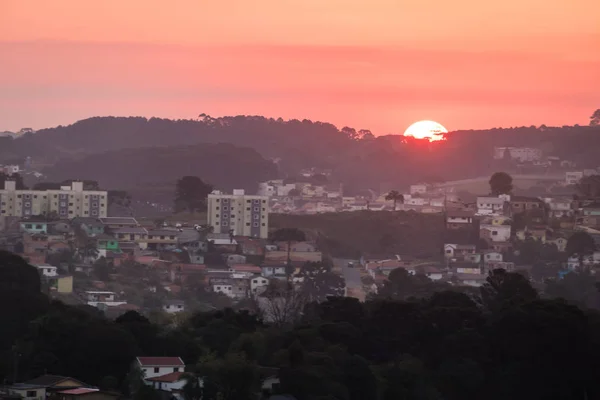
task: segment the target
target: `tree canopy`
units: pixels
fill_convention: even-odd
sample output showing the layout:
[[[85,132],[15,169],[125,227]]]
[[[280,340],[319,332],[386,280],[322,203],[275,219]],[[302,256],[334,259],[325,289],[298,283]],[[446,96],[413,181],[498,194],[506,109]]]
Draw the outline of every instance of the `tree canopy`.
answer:
[[[207,196],[212,192],[213,188],[211,185],[204,182],[199,177],[193,176],[185,176],[177,180],[175,198],[175,211],[180,212],[186,210],[192,213],[196,211],[202,211],[206,208]]]
[[[492,195],[509,194],[511,193],[513,188],[512,181],[512,177],[508,174],[504,172],[495,172],[491,177],[489,182]]]

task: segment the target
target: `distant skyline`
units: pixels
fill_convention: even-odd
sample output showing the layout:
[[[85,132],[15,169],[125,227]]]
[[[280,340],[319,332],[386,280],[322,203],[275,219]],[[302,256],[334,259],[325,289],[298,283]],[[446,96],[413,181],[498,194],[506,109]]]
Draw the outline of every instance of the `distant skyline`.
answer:
[[[219,116],[240,114],[327,121],[337,125],[372,130],[375,134],[402,133],[412,122],[427,119],[439,122],[449,130],[538,125],[586,125],[592,112],[600,106],[600,2],[593,0],[509,0],[486,2],[471,0],[368,0],[227,0],[216,2],[185,0],[170,2],[144,0],[105,0],[98,2],[75,0],[0,0],[0,131],[31,127],[35,129],[69,124],[93,116],[137,116],[171,118],[194,118],[201,113]]]

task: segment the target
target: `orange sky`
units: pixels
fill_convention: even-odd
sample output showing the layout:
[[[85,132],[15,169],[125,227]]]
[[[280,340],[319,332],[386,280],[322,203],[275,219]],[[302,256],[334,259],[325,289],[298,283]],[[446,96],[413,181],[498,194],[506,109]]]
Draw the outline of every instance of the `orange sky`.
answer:
[[[479,0],[229,0],[212,1],[190,0],[163,1],[141,0],[0,0],[0,130],[63,125],[94,115],[134,115],[191,118],[203,112],[215,116],[245,114],[319,120],[373,130],[377,134],[400,133],[415,120],[434,119],[450,130],[501,126],[587,124],[589,115],[600,106],[600,0],[507,0],[486,2]]]

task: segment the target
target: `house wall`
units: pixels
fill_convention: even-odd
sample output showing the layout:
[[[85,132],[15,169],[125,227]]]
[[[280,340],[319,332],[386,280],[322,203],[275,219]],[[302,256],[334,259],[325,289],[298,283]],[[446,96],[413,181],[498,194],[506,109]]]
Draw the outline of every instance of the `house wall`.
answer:
[[[71,276],[65,276],[63,277],[59,277],[57,280],[57,292],[60,293],[72,293],[73,291],[73,277]]]
[[[10,388],[9,391],[12,394],[20,395],[24,400],[46,400],[46,388],[26,389],[16,389]]]
[[[184,368],[183,366],[142,366],[141,369],[144,374],[144,378],[153,378],[159,376],[165,375],[174,372],[183,372]]]
[[[482,224],[480,226],[481,230],[486,230],[490,231],[489,237],[492,241],[497,242],[504,242],[509,240],[511,235],[511,225],[498,225]]]

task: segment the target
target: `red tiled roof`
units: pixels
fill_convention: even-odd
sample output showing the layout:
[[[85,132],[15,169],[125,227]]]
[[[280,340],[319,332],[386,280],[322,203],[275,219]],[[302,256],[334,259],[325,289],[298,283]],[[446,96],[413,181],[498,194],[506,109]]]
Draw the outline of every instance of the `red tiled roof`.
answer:
[[[231,266],[231,269],[236,272],[244,272],[261,273],[262,269],[258,266],[249,264],[235,264]]]
[[[183,374],[183,372],[174,372],[155,377],[145,379],[148,381],[159,382],[166,382],[170,383],[179,381],[181,377]]]
[[[171,264],[171,269],[174,269],[183,273],[190,272],[203,271],[207,269],[206,265],[202,264],[185,264],[177,263],[175,264]]]
[[[143,366],[177,366],[177,367],[185,365],[180,357],[137,357],[139,364]]]
[[[98,389],[90,388],[77,388],[75,389],[71,389],[58,392],[58,393],[63,394],[80,395],[99,391]]]

